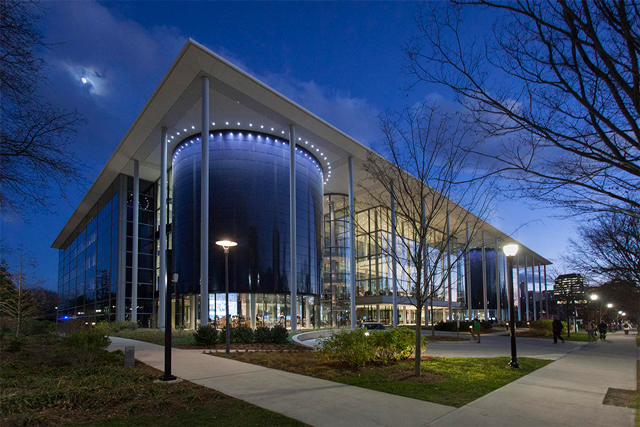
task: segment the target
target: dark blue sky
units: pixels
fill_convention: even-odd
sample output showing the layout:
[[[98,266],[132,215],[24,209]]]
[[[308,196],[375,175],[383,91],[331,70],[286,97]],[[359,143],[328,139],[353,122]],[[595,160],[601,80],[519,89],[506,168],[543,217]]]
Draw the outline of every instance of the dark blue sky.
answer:
[[[408,2],[104,2],[84,1],[80,2],[43,2],[46,12],[40,28],[52,47],[43,53],[48,63],[49,83],[41,95],[61,107],[79,110],[89,122],[79,130],[72,148],[86,164],[87,188],[67,190],[68,201],[60,199],[54,206],[55,213],[34,213],[25,218],[3,216],[0,233],[6,247],[13,248],[21,244],[39,263],[34,273],[47,281],[47,287],[57,289],[57,251],[49,247],[150,96],[189,37],[206,46],[363,143],[371,145],[379,138],[378,115],[386,109],[397,109],[428,98],[439,97],[448,103],[453,101],[452,94],[439,87],[421,84],[408,91],[404,90],[411,81],[403,72],[403,46],[416,31],[413,16],[419,3]],[[557,211],[531,210],[522,200],[503,203],[489,222],[508,234],[518,230],[514,237],[556,263],[573,228],[573,223],[548,218]],[[480,33],[487,29],[490,20],[479,14],[468,30]],[[13,262],[11,252],[1,256]],[[82,76],[92,84],[82,84]]]

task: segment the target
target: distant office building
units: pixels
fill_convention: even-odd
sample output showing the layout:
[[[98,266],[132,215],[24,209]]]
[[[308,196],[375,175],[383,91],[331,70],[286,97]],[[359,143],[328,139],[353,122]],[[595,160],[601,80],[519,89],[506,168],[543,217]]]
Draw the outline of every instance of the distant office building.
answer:
[[[554,294],[554,298],[559,306],[574,305],[578,306],[587,303],[585,292],[586,290],[585,281],[582,275],[573,273],[573,274],[560,275],[555,279]]]

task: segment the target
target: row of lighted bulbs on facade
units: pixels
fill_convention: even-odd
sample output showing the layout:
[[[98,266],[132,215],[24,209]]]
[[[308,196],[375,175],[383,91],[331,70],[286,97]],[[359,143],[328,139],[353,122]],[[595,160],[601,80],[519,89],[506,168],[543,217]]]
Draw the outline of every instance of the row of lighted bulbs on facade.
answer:
[[[326,185],[330,179],[331,173],[331,165],[327,158],[322,151],[321,153],[319,148],[313,144],[310,145],[311,149],[315,148],[316,152],[319,153],[320,157],[326,161],[328,173],[326,174],[328,175],[326,179],[323,183]],[[170,139],[175,139],[175,136],[180,136],[180,131],[176,131],[176,135],[170,135]],[[305,139],[304,144],[309,146],[309,141]],[[189,131],[185,128],[182,128],[185,134]],[[229,126],[230,124],[227,120],[224,126]],[[237,126],[241,126],[241,122],[236,122]],[[253,128],[253,124],[249,122],[249,127]],[[193,124],[190,129],[195,130],[195,126]],[[260,129],[264,130],[264,125],[260,125]],[[215,122],[211,122],[212,126],[214,126],[217,124]],[[273,132],[276,130],[272,127],[269,129]],[[302,138],[299,136],[298,141],[302,142]],[[280,133],[285,134],[284,129]]]

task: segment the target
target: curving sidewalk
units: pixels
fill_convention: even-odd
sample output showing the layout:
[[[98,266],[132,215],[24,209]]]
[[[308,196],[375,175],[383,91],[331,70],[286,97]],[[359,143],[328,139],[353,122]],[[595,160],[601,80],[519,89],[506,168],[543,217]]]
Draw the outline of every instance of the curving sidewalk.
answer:
[[[609,388],[635,390],[637,351],[634,334],[628,336],[618,333],[609,335],[606,342],[570,347],[572,351],[546,366],[461,408],[450,407],[294,374],[207,355],[198,350],[172,350],[174,375],[315,426],[396,426],[400,425],[451,426],[469,425],[480,426],[606,426],[635,427],[635,410],[603,405],[603,398]],[[137,359],[158,369],[163,370],[164,347],[122,338],[113,337],[109,350],[116,350],[134,344]],[[486,351],[482,345],[451,346],[448,355],[453,356],[460,352]],[[548,344],[539,339],[541,347]],[[496,336],[496,340],[510,341]]]

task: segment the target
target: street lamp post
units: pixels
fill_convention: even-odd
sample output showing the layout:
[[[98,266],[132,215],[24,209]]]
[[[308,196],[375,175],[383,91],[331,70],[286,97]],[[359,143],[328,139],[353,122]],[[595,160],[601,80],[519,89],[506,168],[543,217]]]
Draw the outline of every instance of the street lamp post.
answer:
[[[612,331],[612,322],[610,310],[613,308],[613,304],[612,303],[608,303],[607,306],[607,317],[609,325],[609,330]]]
[[[225,256],[225,306],[226,318],[225,322],[226,336],[226,354],[230,354],[230,327],[229,304],[229,275],[228,260],[229,248],[232,247],[237,246],[237,242],[226,240],[218,241],[217,240],[216,244],[223,247]]]
[[[507,268],[508,274],[508,293],[510,312],[511,350],[511,359],[508,365],[514,368],[521,368],[517,360],[516,341],[516,322],[513,285],[513,260],[518,250],[518,245],[513,244],[503,246],[503,251],[507,259],[508,264]]]

